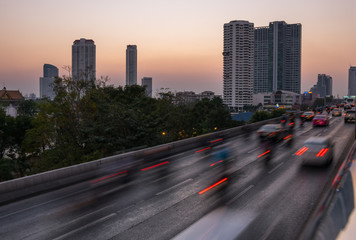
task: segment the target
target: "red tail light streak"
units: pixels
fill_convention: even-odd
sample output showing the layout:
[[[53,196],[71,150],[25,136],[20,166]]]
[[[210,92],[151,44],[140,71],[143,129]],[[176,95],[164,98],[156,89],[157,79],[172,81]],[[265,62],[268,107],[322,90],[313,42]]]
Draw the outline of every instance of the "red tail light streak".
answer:
[[[210,149],[212,147],[208,147],[203,149],[202,149],[195,152],[196,153],[197,153]]]
[[[327,148],[323,148],[323,150],[322,148],[316,156],[317,157],[323,157],[329,149]]]
[[[298,152],[297,150],[296,155],[299,155],[300,156],[306,152],[309,148],[308,147],[305,147],[301,148]]]
[[[223,138],[219,138],[221,139],[217,139],[215,140],[209,142],[212,143],[218,142],[223,140]]]
[[[145,171],[151,169],[162,165],[167,164],[170,162],[166,161],[161,163],[145,168],[141,169],[141,171]]]
[[[284,137],[284,141],[285,140],[292,137],[292,135],[287,135],[289,136]]]
[[[219,163],[223,162],[223,160],[218,161],[216,162],[211,164],[210,166],[213,166]]]
[[[89,183],[95,183],[111,178],[115,176],[117,176],[123,174],[127,172],[125,169],[124,171],[112,174],[99,179],[94,180]]]
[[[260,157],[265,155],[269,153],[270,151],[271,150],[267,150],[267,151],[259,155],[257,158],[261,158]]]
[[[212,185],[207,188],[206,188],[198,193],[200,194],[200,195],[204,193],[218,185],[226,181],[228,179],[226,178],[225,178],[221,180]]]

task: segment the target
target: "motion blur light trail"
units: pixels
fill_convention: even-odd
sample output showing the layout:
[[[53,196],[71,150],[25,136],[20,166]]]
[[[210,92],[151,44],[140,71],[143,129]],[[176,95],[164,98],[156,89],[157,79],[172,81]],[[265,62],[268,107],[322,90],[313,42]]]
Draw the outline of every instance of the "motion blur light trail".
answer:
[[[160,163],[146,168],[142,169],[141,170],[141,171],[145,171],[151,169],[162,165],[170,163],[167,161]]]
[[[265,155],[269,153],[271,151],[269,150],[259,155],[258,158],[260,158],[260,157]]]
[[[227,178],[225,178],[219,181],[207,188],[199,192],[200,195],[211,189],[227,180]]]
[[[195,152],[196,153],[197,153],[210,149],[212,147],[208,147],[203,149],[202,149]]]
[[[298,152],[297,150],[296,155],[299,155],[300,156],[308,150],[310,148],[305,147],[301,148]]]
[[[109,178],[111,178],[115,176],[123,174],[127,172],[125,169],[124,171],[112,174],[99,179],[94,180],[89,183],[95,183],[105,180]]]
[[[216,162],[211,164],[210,166],[213,166],[219,163],[223,162],[223,160],[220,160]]]

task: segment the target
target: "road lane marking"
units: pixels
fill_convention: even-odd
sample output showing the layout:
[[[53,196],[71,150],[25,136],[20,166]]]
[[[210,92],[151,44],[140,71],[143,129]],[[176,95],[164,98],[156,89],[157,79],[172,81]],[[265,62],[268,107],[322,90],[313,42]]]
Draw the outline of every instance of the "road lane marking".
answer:
[[[276,218],[268,228],[265,232],[260,239],[260,240],[264,240],[268,239],[269,236],[277,225],[282,218],[281,216],[280,216]]]
[[[227,203],[229,205],[236,200],[242,196],[246,193],[255,186],[253,185],[251,185],[245,189],[232,199]]]
[[[171,187],[156,194],[156,196],[160,195],[176,188],[180,186],[193,180],[194,179],[190,178],[186,180]]]
[[[253,149],[247,152],[247,153],[251,153],[258,150],[260,148],[256,148],[254,149]]]
[[[279,164],[274,168],[268,172],[270,174],[274,172],[275,171],[285,163],[283,162],[282,162]]]
[[[81,227],[71,231],[52,240],[57,240],[64,239],[69,236],[78,232],[84,229],[95,225],[105,221],[112,217],[116,216],[117,215],[116,213],[112,213],[112,214],[106,216],[96,220],[97,221],[92,222]]]

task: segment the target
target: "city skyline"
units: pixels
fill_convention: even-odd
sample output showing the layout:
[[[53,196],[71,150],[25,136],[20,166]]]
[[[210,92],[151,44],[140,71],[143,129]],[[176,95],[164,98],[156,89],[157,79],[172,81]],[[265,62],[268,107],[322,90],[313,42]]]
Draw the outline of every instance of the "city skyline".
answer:
[[[153,94],[161,87],[178,91],[189,90],[198,92],[209,90],[222,96],[223,68],[223,27],[224,23],[239,19],[253,22],[255,26],[267,26],[269,22],[282,21],[289,23],[301,23],[303,27],[302,43],[301,92],[309,90],[316,82],[319,73],[326,73],[332,76],[335,85],[333,91],[334,95],[347,95],[349,67],[356,65],[356,32],[351,30],[356,26],[356,4],[353,0],[330,1],[301,1],[297,3],[292,1],[251,1],[247,3],[242,1],[188,1],[142,1],[136,0],[128,2],[120,1],[106,1],[105,4],[92,1],[85,1],[85,11],[79,11],[84,6],[81,1],[72,2],[64,1],[54,7],[61,17],[53,17],[54,2],[41,0],[34,3],[22,0],[0,1],[0,21],[3,31],[0,47],[2,54],[0,60],[0,80],[9,89],[18,89],[25,95],[33,92],[39,95],[38,79],[42,74],[43,63],[51,63],[59,68],[60,76],[68,74],[62,67],[71,65],[71,45],[75,39],[84,38],[93,39],[97,47],[96,76],[109,76],[114,86],[125,86],[125,56],[126,46],[133,43],[141,50],[138,59],[137,79],[148,75],[155,79]],[[42,33],[46,28],[46,34]]]

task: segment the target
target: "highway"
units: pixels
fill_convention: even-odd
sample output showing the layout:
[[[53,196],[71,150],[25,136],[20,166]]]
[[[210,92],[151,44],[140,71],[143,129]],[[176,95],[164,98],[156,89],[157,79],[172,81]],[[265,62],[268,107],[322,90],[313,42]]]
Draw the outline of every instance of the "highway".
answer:
[[[70,186],[30,197],[0,206],[0,239],[173,239],[297,239],[303,228],[305,222],[317,203],[318,199],[331,175],[331,171],[336,166],[336,160],[327,168],[302,168],[300,158],[294,154],[300,149],[307,138],[313,136],[332,136],[335,143],[335,157],[339,156],[348,138],[355,129],[354,124],[344,124],[343,117],[332,117],[329,126],[313,128],[310,122],[306,122],[304,127],[296,126],[293,145],[289,146],[283,142],[278,143],[272,159],[267,165],[259,156],[263,152],[255,132],[230,139],[223,144],[233,152],[233,163],[230,168],[231,176],[226,181],[200,195],[199,193],[219,180],[218,168],[212,168],[208,150],[200,151],[205,148],[195,149],[162,159],[152,168],[146,166],[129,181],[124,177],[125,173],[112,171],[93,179]],[[218,191],[223,188],[224,192]]]

